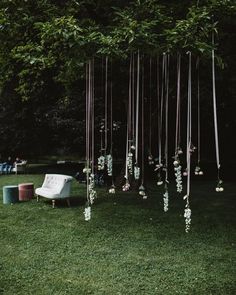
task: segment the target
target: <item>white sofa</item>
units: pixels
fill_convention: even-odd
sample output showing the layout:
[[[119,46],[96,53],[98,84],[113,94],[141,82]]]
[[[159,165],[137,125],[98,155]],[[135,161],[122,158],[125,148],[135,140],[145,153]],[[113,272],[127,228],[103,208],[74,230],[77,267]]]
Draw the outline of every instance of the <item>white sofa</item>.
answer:
[[[56,199],[66,199],[67,201],[68,206],[70,206],[69,197],[70,196],[71,184],[73,177],[65,175],[55,174],[47,174],[46,173],[45,178],[41,188],[36,188],[35,193],[37,197],[37,201],[39,200],[39,196],[53,200],[52,201],[52,205],[54,209],[55,207],[55,203]]]
[[[25,160],[20,163],[16,163],[15,166],[15,167],[12,168],[12,172],[16,172],[14,173],[17,174],[20,172],[25,173],[26,171],[27,165],[27,161]]]

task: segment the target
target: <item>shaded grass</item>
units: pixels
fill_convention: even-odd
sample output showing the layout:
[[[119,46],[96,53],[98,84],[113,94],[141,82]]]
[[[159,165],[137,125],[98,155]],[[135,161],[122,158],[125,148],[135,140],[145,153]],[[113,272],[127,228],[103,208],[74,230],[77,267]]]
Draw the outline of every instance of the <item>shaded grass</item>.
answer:
[[[2,204],[2,189],[0,193],[0,230],[1,236],[0,293],[7,294],[167,294],[236,294],[235,245],[236,241],[235,216],[235,184],[226,184],[224,194],[218,194],[213,191],[214,182],[194,182],[191,200],[192,213],[192,231],[185,235],[183,213],[184,203],[174,192],[174,187],[171,187],[170,211],[163,214],[161,189],[151,186],[148,200],[142,200],[135,192],[119,193],[109,196],[103,188],[98,191],[99,198],[92,210],[92,221],[84,222],[83,214],[85,199],[85,186],[74,181],[72,188],[72,207],[68,208],[65,201],[57,202],[57,208],[53,210],[49,202],[42,199],[38,204],[35,199],[30,202],[18,203],[12,206]],[[0,176],[0,186],[24,182],[34,182],[36,188],[42,183],[43,175]]]

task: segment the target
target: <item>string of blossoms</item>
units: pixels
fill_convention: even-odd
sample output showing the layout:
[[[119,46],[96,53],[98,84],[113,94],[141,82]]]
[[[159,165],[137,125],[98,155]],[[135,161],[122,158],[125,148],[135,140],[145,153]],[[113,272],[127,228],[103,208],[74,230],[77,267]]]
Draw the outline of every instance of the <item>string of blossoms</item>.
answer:
[[[91,218],[91,207],[89,206],[87,207],[85,207],[85,209],[83,213],[84,213],[84,215],[85,221],[89,221]]]
[[[164,208],[164,212],[167,212],[168,211],[169,197],[168,189],[166,189],[164,194],[163,195]]]
[[[179,157],[175,157],[175,159],[173,163],[174,167],[175,174],[176,180],[176,188],[178,193],[181,193],[183,189],[182,180],[182,171],[181,173],[182,167],[180,163]]]
[[[134,178],[135,180],[139,180],[140,178],[140,167],[136,166],[134,166]]]
[[[95,190],[94,191],[95,185],[94,174],[91,173],[89,179],[89,197],[91,206],[93,204],[95,199],[97,196],[97,194]]]
[[[131,175],[133,175],[133,156],[132,152],[129,152],[127,157],[127,161],[128,173]]]
[[[111,154],[108,154],[106,158],[107,170],[108,176],[112,176],[112,171],[113,173],[112,167],[113,163],[113,159]]]
[[[105,168],[105,156],[101,155],[98,159],[98,170],[104,170]]]

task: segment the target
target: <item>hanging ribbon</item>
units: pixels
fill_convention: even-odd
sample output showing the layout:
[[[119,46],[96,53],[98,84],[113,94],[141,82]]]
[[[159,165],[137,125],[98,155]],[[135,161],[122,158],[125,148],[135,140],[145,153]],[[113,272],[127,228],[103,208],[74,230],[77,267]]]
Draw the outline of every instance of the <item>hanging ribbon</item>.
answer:
[[[191,212],[189,199],[190,193],[190,184],[191,164],[191,151],[192,151],[191,147],[192,143],[191,144],[192,138],[192,125],[191,127],[192,121],[192,82],[191,71],[192,73],[191,66],[191,52],[188,52],[189,63],[188,78],[188,96],[187,117],[187,131],[186,150],[187,170],[187,192],[185,196],[184,195],[184,200],[186,200],[185,211],[184,210],[185,224],[185,229],[186,233],[188,233],[190,229],[191,221]]]
[[[169,55],[167,52],[165,59],[165,75],[164,79],[165,89],[165,152],[165,193],[163,194],[164,212],[167,212],[168,210],[169,200],[168,183],[169,185],[168,176],[168,130],[169,124],[168,120],[169,104]]]
[[[200,69],[199,71],[200,65],[200,60],[198,56],[196,63],[197,75],[197,165],[195,168],[195,172],[194,170],[195,175],[203,175],[203,172],[200,166],[201,154],[201,123],[200,118],[201,120],[200,111],[200,73],[199,75]]]
[[[142,173],[141,180],[141,184],[139,188],[139,194],[144,198],[142,199],[147,199],[146,191],[144,186],[145,174],[145,135],[144,131],[145,123],[145,118],[144,114],[145,110],[144,97],[144,65],[142,61],[142,80],[141,88],[142,86],[141,101],[141,175]]]
[[[162,185],[163,183],[161,176],[161,169],[163,165],[162,160],[162,137],[163,117],[163,107],[164,95],[165,87],[166,67],[166,53],[163,53],[162,60],[162,67],[161,86],[161,95],[159,99],[159,89],[158,92],[158,104],[159,102],[158,109],[158,164],[156,164],[157,178],[157,185]],[[158,81],[159,79],[159,69],[158,71]]]
[[[91,207],[96,197],[96,192],[94,189],[95,184],[94,179],[94,60],[90,60],[86,66],[86,166],[84,170],[86,174],[87,186],[87,204],[84,212],[85,220],[88,221],[91,219]]]
[[[220,178],[220,169],[221,167],[220,162],[219,151],[218,132],[218,124],[217,111],[216,94],[215,75],[215,51],[216,50],[212,49],[212,82],[213,100],[213,106],[214,122],[214,126],[215,142],[216,160],[217,167],[218,171],[218,179],[216,189],[217,192],[221,192],[224,190],[223,185],[222,187],[223,182]],[[214,33],[212,33],[212,44],[214,47]]]
[[[181,120],[180,115],[180,106],[181,108],[180,102],[181,104],[180,97],[180,92],[181,66],[181,55],[179,52],[177,55],[177,86],[176,105],[176,121],[175,140],[175,150],[174,163],[173,161],[176,180],[176,184],[177,192],[181,193],[183,188],[182,183],[182,167],[180,161],[179,155],[182,154],[182,150],[180,147],[180,135],[181,137],[180,130],[181,130],[180,125]]]

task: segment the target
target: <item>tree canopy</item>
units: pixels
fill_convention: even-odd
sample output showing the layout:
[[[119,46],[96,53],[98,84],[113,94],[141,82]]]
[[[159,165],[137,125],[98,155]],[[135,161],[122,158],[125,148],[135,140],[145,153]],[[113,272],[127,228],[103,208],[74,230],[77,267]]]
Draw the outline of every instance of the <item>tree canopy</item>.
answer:
[[[11,107],[21,104],[26,108],[34,108],[33,115],[35,124],[40,122],[44,124],[48,120],[45,114],[60,114],[59,110],[47,110],[45,102],[56,105],[60,109],[62,105],[66,108],[73,104],[72,99],[79,86],[84,75],[84,63],[92,57],[108,56],[118,60],[126,60],[132,52],[140,51],[144,54],[154,56],[162,52],[168,52],[173,53],[191,51],[198,55],[208,58],[213,47],[212,42],[212,33],[218,33],[223,39],[225,32],[224,27],[233,20],[236,10],[233,0],[174,1],[142,0],[127,1],[121,0],[86,0],[80,1],[74,0],[64,1],[42,0],[2,0],[0,4],[0,82],[1,100],[6,102],[6,96]],[[218,59],[221,66],[228,61],[224,57],[225,52],[219,45]],[[218,40],[214,46],[218,47]]]

